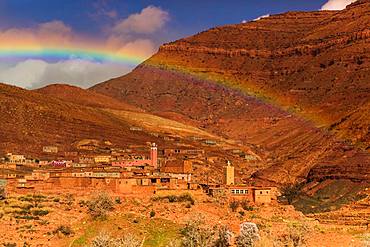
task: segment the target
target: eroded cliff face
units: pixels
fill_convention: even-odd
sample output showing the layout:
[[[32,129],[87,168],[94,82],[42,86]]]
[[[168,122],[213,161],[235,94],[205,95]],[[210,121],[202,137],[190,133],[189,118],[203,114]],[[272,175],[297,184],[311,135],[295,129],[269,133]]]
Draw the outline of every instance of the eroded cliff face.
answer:
[[[292,110],[305,118],[311,119],[316,125],[334,129],[338,136],[349,140],[365,149],[369,147],[370,140],[368,135],[370,122],[370,117],[360,119],[350,114],[368,103],[370,88],[369,58],[370,50],[370,1],[361,1],[340,12],[295,12],[272,16],[256,22],[215,28],[191,37],[187,38],[162,46],[159,52],[150,59],[147,63],[155,66],[159,65],[165,68],[176,69],[194,73],[258,97],[266,97],[283,108]],[[346,128],[347,125],[357,126],[355,129]]]
[[[369,109],[369,81],[370,1],[359,1],[342,11],[302,12],[293,12],[269,17],[255,22],[214,28],[196,35],[162,46],[157,54],[136,68],[132,73],[95,86],[91,90],[119,99],[151,112],[206,129],[220,135],[254,145],[266,152],[264,159],[268,167],[256,173],[255,177],[282,183],[311,179],[342,178],[370,180],[368,155],[370,118],[368,113]]]

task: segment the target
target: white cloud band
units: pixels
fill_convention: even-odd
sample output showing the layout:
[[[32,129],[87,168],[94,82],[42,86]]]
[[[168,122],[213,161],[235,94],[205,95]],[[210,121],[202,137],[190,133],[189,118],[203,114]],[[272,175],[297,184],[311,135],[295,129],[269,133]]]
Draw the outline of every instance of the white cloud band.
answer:
[[[346,8],[346,6],[356,1],[357,0],[329,0],[328,2],[324,4],[321,8],[321,10],[342,10]]]

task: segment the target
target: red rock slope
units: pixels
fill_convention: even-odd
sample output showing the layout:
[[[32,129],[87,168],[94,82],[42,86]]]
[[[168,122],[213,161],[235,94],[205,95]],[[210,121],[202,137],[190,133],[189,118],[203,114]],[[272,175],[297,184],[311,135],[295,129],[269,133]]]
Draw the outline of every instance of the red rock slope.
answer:
[[[363,150],[369,148],[369,129],[370,121],[368,112],[369,108],[369,40],[370,36],[369,21],[370,2],[360,0],[343,11],[303,12],[293,12],[269,17],[255,22],[214,28],[196,35],[162,46],[157,54],[129,74],[94,86],[91,90],[116,98],[157,114],[166,116],[207,129],[215,133],[259,146],[268,153],[266,158],[269,168],[258,172],[255,176],[279,182],[294,181],[301,179],[347,178],[365,180],[370,180],[370,167],[368,153]],[[356,147],[352,146],[347,140],[351,141]]]
[[[76,143],[86,139],[93,139],[101,142],[108,141],[115,147],[126,148],[130,145],[146,145],[146,142],[156,142],[163,148],[169,145],[175,145],[171,142],[165,142],[163,137],[167,135],[190,135],[211,136],[207,133],[195,128],[162,118],[138,111],[132,109],[138,109],[105,96],[78,88],[64,85],[55,85],[35,91],[31,91],[0,83],[0,155],[8,152],[21,153],[35,157],[42,155],[42,147],[48,145],[54,145],[59,147],[61,151],[76,151]],[[143,131],[133,131],[129,129],[133,126],[140,128]],[[159,137],[153,136],[151,132],[159,133]],[[195,142],[194,145],[202,145]]]

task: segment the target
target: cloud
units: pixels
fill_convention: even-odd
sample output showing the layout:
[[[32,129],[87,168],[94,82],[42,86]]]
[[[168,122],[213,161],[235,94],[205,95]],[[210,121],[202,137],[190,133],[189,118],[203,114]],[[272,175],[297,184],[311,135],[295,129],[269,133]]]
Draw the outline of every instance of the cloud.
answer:
[[[93,3],[94,12],[89,14],[90,17],[96,20],[99,20],[101,16],[102,17],[107,18],[114,19],[118,17],[118,14],[116,10],[110,8],[109,4],[109,0],[97,0],[97,1]]]
[[[86,36],[75,32],[72,28],[61,21],[55,20],[24,28],[13,28],[5,30],[0,30],[0,49],[15,50],[30,47],[42,50],[48,48],[64,48],[74,50],[91,50],[111,54],[139,58],[143,60],[154,54],[159,44],[154,41],[154,33],[161,29],[169,19],[169,13],[155,6],[148,6],[138,13],[131,15],[127,18],[119,21],[113,18],[116,13],[107,14],[108,8],[102,9],[98,14],[111,16],[112,28],[102,32],[102,36],[98,38]],[[64,60],[58,57],[50,58],[41,56],[9,57],[0,62],[0,81],[26,88],[36,88],[52,83],[67,83],[83,87],[89,87],[97,83],[126,74],[133,69],[134,65],[126,64],[119,64],[102,59],[96,60],[86,57],[82,57],[72,53]],[[101,0],[101,6],[105,6],[105,0]]]
[[[126,66],[109,63],[102,63],[89,61],[78,59],[72,59],[64,61],[60,61],[55,63],[50,63],[43,60],[29,59],[18,63],[13,66],[0,66],[0,81],[7,83],[11,82],[11,84],[30,89],[37,88],[53,83],[66,83],[86,88],[96,84],[97,83],[116,77],[129,72],[133,68],[130,66]]]
[[[55,20],[49,22],[38,24],[37,26],[30,28],[13,28],[5,30],[0,30],[0,45],[10,46],[16,48],[23,44],[42,47],[43,45],[57,44],[58,46],[72,44],[76,38],[73,33],[71,28],[63,23],[62,21]]]
[[[269,17],[270,15],[271,14],[267,14],[260,16],[254,19],[253,21],[257,21],[262,19],[265,18]]]
[[[321,8],[321,10],[341,10],[346,8],[346,6],[356,1],[357,0],[330,0],[324,4]]]
[[[118,53],[126,54],[131,55],[137,55],[141,57],[148,57],[154,54],[156,48],[152,41],[145,39],[139,39],[132,42],[130,42],[121,47],[118,51]],[[135,51],[135,54],[133,54],[133,51]]]
[[[148,34],[157,31],[164,26],[169,19],[169,14],[165,11],[158,7],[153,6],[149,6],[145,8],[139,13],[133,14],[127,18],[120,21],[116,23],[112,30],[115,33],[137,33]]]
[[[135,39],[132,41],[125,41],[125,38],[118,36],[114,35],[110,36],[107,42],[107,46],[114,48],[118,54],[124,54],[130,56],[137,56],[143,58],[148,58],[156,52],[156,46],[151,40],[147,39]]]

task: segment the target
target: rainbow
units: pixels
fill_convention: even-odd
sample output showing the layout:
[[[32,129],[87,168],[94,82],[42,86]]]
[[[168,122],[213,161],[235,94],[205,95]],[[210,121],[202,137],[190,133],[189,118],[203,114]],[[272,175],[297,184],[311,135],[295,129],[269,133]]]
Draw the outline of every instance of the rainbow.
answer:
[[[16,47],[11,47],[1,46],[0,42],[0,59],[13,58],[29,58],[52,59],[58,60],[79,59],[102,62],[109,62],[134,66],[138,65],[147,59],[147,57],[116,52],[111,50],[94,47],[88,48],[47,47],[28,46],[24,45]],[[264,91],[264,92],[254,86],[252,82],[242,83],[235,78],[226,75],[226,73],[222,75],[217,74],[215,75],[204,73],[198,73],[196,69],[181,64],[177,64],[172,61],[165,63],[154,56],[152,59],[146,61],[144,65],[163,70],[169,70],[177,73],[189,75],[202,80],[214,82],[227,88],[233,89],[249,96],[255,97],[263,102],[270,104],[290,112],[296,110],[292,109],[287,109],[286,105],[288,105],[284,98],[280,97],[273,92]],[[316,116],[312,116],[306,113],[305,116],[308,120],[318,123],[321,125],[327,121],[323,119],[320,119]]]
[[[4,47],[0,47],[0,59],[13,58],[28,58],[57,59],[61,60],[74,59],[81,59],[97,61],[101,62],[105,61],[115,63],[119,63],[131,65],[137,65],[147,58],[139,56],[119,53],[107,50],[86,49],[74,48],[49,48],[27,47],[8,48]]]

